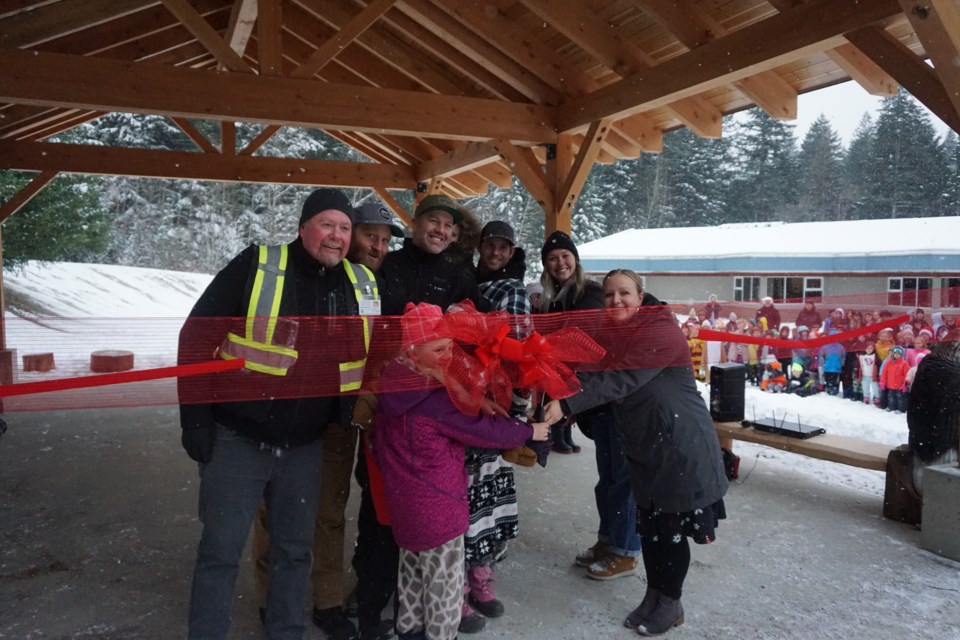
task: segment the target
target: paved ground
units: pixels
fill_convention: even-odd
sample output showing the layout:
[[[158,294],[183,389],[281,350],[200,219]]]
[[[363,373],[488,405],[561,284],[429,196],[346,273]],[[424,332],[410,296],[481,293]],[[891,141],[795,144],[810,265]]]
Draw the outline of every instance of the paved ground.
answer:
[[[184,638],[188,583],[199,525],[196,519],[196,468],[180,450],[175,407],[122,410],[7,414],[10,431],[0,439],[0,638],[95,640]],[[894,640],[917,638],[960,640],[960,565],[918,549],[919,533],[914,528],[882,519],[880,498],[792,473],[761,457],[744,484],[733,486],[726,500],[730,517],[721,526],[717,544],[696,548],[684,598],[688,621],[668,638],[733,640],[794,638]],[[602,583],[588,580],[570,562],[578,548],[592,543],[595,525],[592,491],[595,475],[591,447],[576,456],[552,456],[547,469],[518,469],[522,533],[500,568],[498,591],[509,612],[476,638],[581,639],[637,637],[620,623],[644,592],[641,577]],[[232,639],[260,638],[249,567],[244,568],[240,581]],[[740,451],[745,457],[761,450],[744,446]],[[323,637],[311,627],[307,639]]]

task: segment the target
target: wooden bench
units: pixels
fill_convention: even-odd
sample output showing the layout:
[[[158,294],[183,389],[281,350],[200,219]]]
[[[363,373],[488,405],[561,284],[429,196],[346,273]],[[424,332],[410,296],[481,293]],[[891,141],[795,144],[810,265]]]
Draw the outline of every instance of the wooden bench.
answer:
[[[867,469],[886,471],[888,455],[894,446],[837,435],[825,434],[803,439],[759,431],[736,422],[714,422],[721,445],[732,449],[732,440],[738,440],[762,445],[810,457]]]

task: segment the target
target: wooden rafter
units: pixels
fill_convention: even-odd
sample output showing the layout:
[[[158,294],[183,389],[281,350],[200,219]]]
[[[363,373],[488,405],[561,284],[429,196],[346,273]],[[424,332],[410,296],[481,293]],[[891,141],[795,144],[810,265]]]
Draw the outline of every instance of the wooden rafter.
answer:
[[[870,94],[881,96],[891,96],[896,94],[898,89],[898,83],[878,65],[851,44],[847,43],[825,52],[832,61]]]
[[[187,0],[161,0],[167,9],[176,16],[197,40],[226,68],[232,71],[249,73],[253,71],[249,66],[210,25]]]
[[[282,4],[273,0],[257,0],[257,36],[259,71],[261,75],[272,76],[281,75],[283,71],[282,56]]]
[[[413,188],[416,184],[412,167],[393,165],[216,154],[209,154],[126,148],[109,148],[86,145],[2,141],[0,145],[0,168],[30,171],[47,171],[99,175],[121,175],[150,178],[190,179],[231,182],[319,185],[355,187]]]
[[[216,74],[207,71],[33,52],[0,51],[0,66],[8,70],[0,89],[0,100],[33,104],[151,113],[183,117],[241,121],[331,129],[388,132],[409,135],[488,140],[492,132],[505,139],[537,143],[553,141],[555,134],[555,108],[455,96],[439,96],[403,91],[327,83],[319,95],[311,80],[260,77],[249,74]]]
[[[140,10],[156,2],[154,0],[63,0],[15,15],[4,20],[4,27],[0,32],[0,47],[25,48],[35,46],[63,36],[64,34],[88,29]],[[64,25],[69,25],[69,29],[65,30]]]
[[[23,207],[57,176],[58,172],[54,170],[42,171],[8,200],[0,206],[0,223],[4,222]]]
[[[558,89],[534,75],[516,59],[493,46],[484,38],[448,14],[440,11],[427,0],[405,0],[399,6],[399,10],[409,16],[412,20],[429,28],[438,40],[458,43],[462,54],[489,71],[505,83],[532,101],[539,104],[558,104],[563,96]]]
[[[409,212],[384,188],[376,187],[374,191],[380,199],[408,228],[412,228],[412,219]]]
[[[243,56],[257,20],[258,6],[258,0],[234,0],[230,18],[226,32],[225,40],[230,48],[239,55]]]
[[[395,4],[397,0],[373,0],[358,14],[333,35],[325,40],[297,70],[293,72],[292,76],[306,78],[314,75],[373,24]]]
[[[425,181],[437,176],[445,177],[487,164],[498,158],[500,153],[496,147],[488,142],[470,142],[452,151],[421,163],[416,167],[415,171],[418,181]]]
[[[557,207],[572,211],[599,151],[604,138],[608,134],[610,126],[610,119],[604,119],[591,124],[585,136],[585,142],[580,148],[571,168],[565,178],[556,198]]]
[[[960,55],[960,5],[954,0],[900,0],[900,4],[921,41],[928,56],[933,62],[935,71],[953,105],[954,113],[960,113],[960,65],[957,60]]]
[[[641,6],[691,50],[695,49],[715,39],[728,35],[729,30],[692,2],[678,2],[674,0],[640,0]],[[740,78],[733,84],[747,97],[772,117],[787,120],[795,119],[797,115],[797,91],[775,71],[769,70]],[[690,126],[683,114],[677,113],[681,120]],[[694,110],[702,111],[702,106]],[[719,137],[707,135],[703,137]],[[699,133],[694,127],[690,128]]]
[[[960,120],[951,97],[947,93],[935,70],[897,39],[879,27],[870,27],[847,34],[847,38],[866,55],[883,68],[916,98],[954,130],[960,132]]]
[[[188,120],[184,118],[174,117],[171,119],[190,140],[194,142],[201,151],[208,153],[219,153],[219,150]]]
[[[812,0],[788,12],[782,13],[740,30],[586,96],[569,101],[559,107],[559,131],[573,130],[600,118],[623,117],[668,104],[738,80],[761,71],[772,69],[803,56],[833,48],[842,43],[843,34],[898,14],[900,10],[896,0],[875,0],[865,3],[855,0]]]
[[[555,195],[547,181],[544,172],[530,161],[529,155],[522,153],[520,149],[507,140],[495,140],[494,144],[506,161],[516,177],[526,188],[529,193],[535,198],[545,211],[550,211],[554,210]]]

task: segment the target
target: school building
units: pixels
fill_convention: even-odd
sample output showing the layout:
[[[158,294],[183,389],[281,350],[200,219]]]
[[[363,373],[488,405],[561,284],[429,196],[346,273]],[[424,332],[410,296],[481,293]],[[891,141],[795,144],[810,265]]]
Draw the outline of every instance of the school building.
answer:
[[[806,300],[863,307],[948,309],[960,307],[960,217],[919,218],[793,223],[773,222],[725,224],[720,226],[629,230],[577,246],[583,267],[591,277],[601,277],[613,268],[629,268],[643,276],[646,289],[671,303],[699,305],[715,293],[720,301],[750,304],[770,295],[778,305],[799,306]]]

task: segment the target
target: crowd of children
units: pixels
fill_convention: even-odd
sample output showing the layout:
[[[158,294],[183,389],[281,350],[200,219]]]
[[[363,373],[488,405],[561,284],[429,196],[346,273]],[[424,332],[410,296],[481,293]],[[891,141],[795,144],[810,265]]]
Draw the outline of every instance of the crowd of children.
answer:
[[[723,319],[714,295],[711,304],[701,310],[692,309],[680,326],[688,341],[696,378],[705,382],[710,366],[722,362],[742,363],[747,367],[747,381],[766,392],[795,394],[803,397],[823,392],[898,413],[906,412],[907,394],[918,364],[930,351],[928,347],[933,341],[960,339],[956,314],[934,313],[928,321],[923,308],[913,310],[910,321],[894,328],[886,328],[810,349],[750,344],[738,341],[735,336],[804,341],[858,329],[889,320],[895,316],[889,309],[864,311],[835,307],[824,319],[814,302],[807,301],[792,326],[780,323],[780,312],[766,299],[754,318],[742,318],[731,312]],[[701,327],[730,333],[731,341],[715,343],[719,348],[712,349],[700,336]]]

